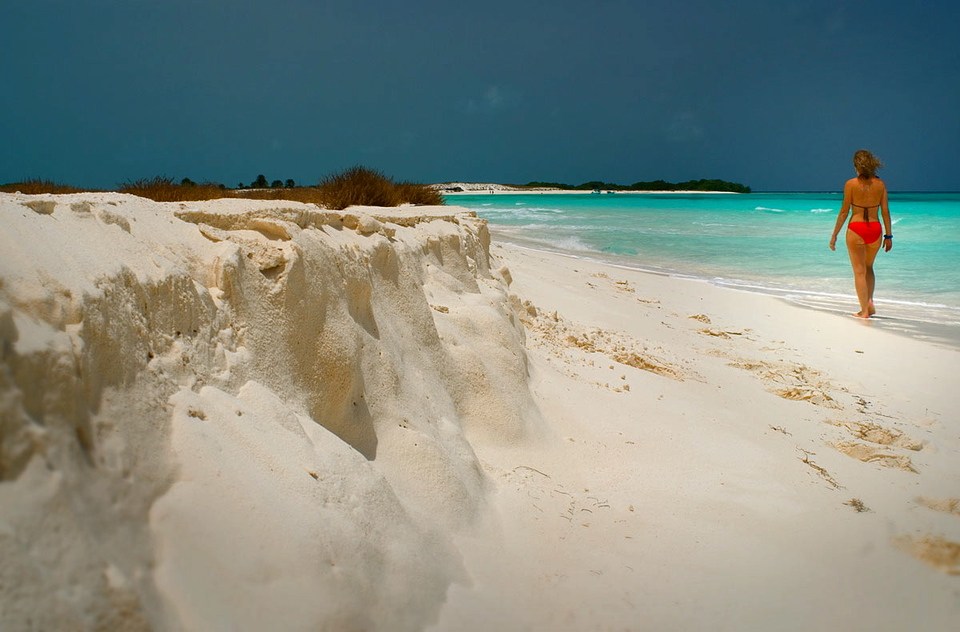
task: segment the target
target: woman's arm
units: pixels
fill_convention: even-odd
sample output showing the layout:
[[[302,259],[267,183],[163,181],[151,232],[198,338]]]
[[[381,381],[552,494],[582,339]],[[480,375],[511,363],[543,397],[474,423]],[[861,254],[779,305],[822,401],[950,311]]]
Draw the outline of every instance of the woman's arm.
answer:
[[[842,205],[838,215],[832,235],[829,244],[830,250],[835,250],[835,246],[837,237],[844,224],[849,213],[851,203],[852,181],[846,181],[844,188],[844,193]]]
[[[885,237],[883,241],[883,245],[884,251],[889,252],[891,249],[893,244],[892,235],[892,224],[889,211],[887,190],[884,184],[880,206],[881,208],[881,216],[884,227],[884,233]],[[885,238],[889,235],[890,239]]]

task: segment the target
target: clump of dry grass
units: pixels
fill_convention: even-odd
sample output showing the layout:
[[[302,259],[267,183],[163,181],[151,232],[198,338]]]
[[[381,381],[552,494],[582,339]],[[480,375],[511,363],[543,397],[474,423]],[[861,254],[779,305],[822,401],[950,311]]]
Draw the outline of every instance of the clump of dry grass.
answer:
[[[315,187],[296,187],[292,188],[261,189],[238,191],[232,193],[231,197],[246,199],[271,200],[285,200],[316,204],[322,206],[324,201],[323,195],[319,188]]]
[[[322,179],[319,185],[319,190],[322,197],[322,203],[326,208],[339,210],[355,205],[384,206],[388,207],[408,203],[423,205],[442,205],[444,201],[440,193],[424,185],[406,182],[397,184],[379,171],[360,166],[356,166],[339,173],[328,176]]]
[[[417,205],[443,205],[445,202],[442,194],[437,190],[421,184],[408,182],[401,182],[396,185],[397,190],[397,194],[402,203],[407,203]]]
[[[323,197],[319,189],[314,187],[252,189],[237,191],[228,189],[218,183],[177,183],[171,178],[164,176],[159,176],[149,179],[142,179],[125,182],[118,188],[119,192],[132,194],[162,202],[199,201],[226,198],[269,200],[287,200],[322,205]]]
[[[12,193],[19,192],[25,194],[60,194],[77,193],[90,191],[90,189],[83,189],[45,179],[35,178],[30,178],[22,181],[0,185],[0,191],[8,193]]]
[[[198,201],[228,197],[229,193],[221,185],[213,183],[186,184],[174,182],[172,178],[164,176],[158,176],[151,178],[146,178],[124,182],[118,187],[118,192],[130,194],[161,202]]]
[[[386,207],[395,206],[400,203],[394,183],[379,171],[359,166],[355,166],[342,172],[327,176],[320,181],[319,187],[324,201],[324,205],[331,209],[342,209],[356,205],[382,206]]]

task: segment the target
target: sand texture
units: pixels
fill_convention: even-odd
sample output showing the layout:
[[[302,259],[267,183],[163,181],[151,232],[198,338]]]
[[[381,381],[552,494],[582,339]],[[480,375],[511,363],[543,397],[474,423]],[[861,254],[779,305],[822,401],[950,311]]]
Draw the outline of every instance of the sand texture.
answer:
[[[356,209],[334,214],[306,205],[232,201],[197,204],[159,204],[119,194],[0,197],[2,220],[0,424],[0,629],[242,629],[417,630],[436,617],[449,585],[465,575],[450,535],[484,510],[486,479],[467,436],[494,442],[520,442],[538,413],[527,386],[522,328],[509,309],[505,283],[489,268],[487,226],[467,212],[453,209]]]
[[[953,629],[960,626],[960,424],[956,350],[892,334],[873,324],[798,308],[775,299],[497,243],[474,213],[454,207],[351,208],[339,213],[293,202],[228,200],[163,204],[121,194],[0,195],[0,630],[536,630]]]

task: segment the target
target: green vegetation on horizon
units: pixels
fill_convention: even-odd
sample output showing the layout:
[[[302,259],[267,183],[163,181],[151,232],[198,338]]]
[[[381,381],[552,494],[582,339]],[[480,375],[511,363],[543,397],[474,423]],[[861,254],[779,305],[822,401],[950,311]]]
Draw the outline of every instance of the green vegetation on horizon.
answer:
[[[554,188],[562,190],[603,190],[626,191],[701,191],[747,193],[751,193],[751,188],[743,184],[716,179],[705,179],[693,180],[677,183],[668,182],[661,179],[653,181],[641,181],[628,185],[598,181],[591,181],[576,185],[552,182],[530,182],[525,185],[516,186],[528,188]]]

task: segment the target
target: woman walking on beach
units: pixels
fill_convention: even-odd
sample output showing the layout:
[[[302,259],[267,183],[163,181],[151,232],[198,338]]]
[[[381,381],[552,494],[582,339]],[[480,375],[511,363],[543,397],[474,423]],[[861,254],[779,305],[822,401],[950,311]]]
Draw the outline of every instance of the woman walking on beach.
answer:
[[[875,283],[873,264],[882,244],[885,251],[889,252],[892,247],[892,228],[889,211],[887,191],[884,183],[875,173],[883,164],[869,150],[858,150],[852,159],[858,176],[845,182],[843,200],[829,245],[831,250],[835,250],[837,237],[852,207],[853,213],[846,232],[846,243],[853,272],[856,291],[861,310],[855,316],[867,319],[875,313],[873,299]],[[880,221],[882,216],[883,230]]]

